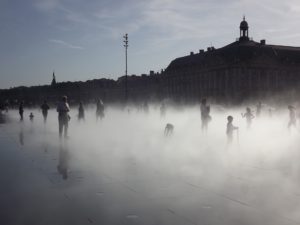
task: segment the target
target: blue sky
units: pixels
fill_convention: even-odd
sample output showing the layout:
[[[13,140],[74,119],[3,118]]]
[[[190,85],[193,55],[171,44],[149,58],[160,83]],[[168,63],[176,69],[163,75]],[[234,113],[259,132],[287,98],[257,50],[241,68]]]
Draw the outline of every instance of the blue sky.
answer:
[[[266,39],[268,43],[284,45],[300,46],[300,2],[296,0],[283,1],[279,0],[0,0],[0,88],[6,88],[23,85],[27,86],[49,84],[54,69],[58,81],[68,81],[85,80],[105,77],[114,79],[124,74],[125,62],[122,38],[126,32],[129,36],[128,63],[128,74],[136,74],[147,73],[151,70],[158,71],[167,67],[171,60],[209,46],[221,47],[235,40],[239,34],[238,26],[244,14],[250,26],[249,34],[255,40]]]

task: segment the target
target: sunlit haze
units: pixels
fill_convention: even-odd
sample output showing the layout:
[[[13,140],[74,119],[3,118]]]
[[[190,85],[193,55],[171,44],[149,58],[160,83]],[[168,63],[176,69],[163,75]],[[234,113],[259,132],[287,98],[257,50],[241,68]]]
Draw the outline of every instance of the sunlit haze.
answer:
[[[168,107],[165,118],[160,117],[158,106],[151,105],[148,114],[134,107],[123,109],[116,107],[108,107],[103,120],[96,122],[94,106],[87,109],[85,122],[77,120],[77,109],[73,108],[70,113],[69,138],[59,142],[57,127],[57,114],[54,109],[50,109],[47,125],[43,124],[41,112],[35,109],[25,110],[23,123],[18,122],[18,115],[16,111],[10,111],[10,123],[2,125],[1,136],[4,144],[15,142],[18,148],[9,153],[9,146],[2,153],[4,158],[9,158],[11,154],[17,154],[21,178],[5,177],[4,181],[16,180],[17,184],[13,186],[14,193],[36,191],[36,195],[41,197],[30,200],[30,209],[38,213],[33,216],[23,208],[28,199],[27,195],[19,195],[20,206],[16,210],[7,205],[7,211],[14,210],[14,217],[6,221],[19,223],[30,219],[35,225],[42,221],[52,222],[63,221],[74,224],[103,224],[201,224],[205,221],[209,224],[298,224],[300,220],[299,215],[300,204],[296,200],[299,196],[299,167],[298,163],[299,153],[299,130],[293,129],[289,132],[287,128],[288,114],[286,108],[275,108],[271,118],[267,107],[263,109],[261,117],[254,119],[251,129],[246,129],[246,120],[240,117],[245,108],[225,108],[212,104],[212,119],[206,134],[200,128],[199,108],[195,106],[182,108]],[[234,134],[232,146],[227,146],[226,131],[227,115],[232,115],[234,119],[233,123],[241,129]],[[164,138],[165,123],[172,123],[174,127],[173,135]],[[67,177],[65,181],[57,171],[58,166],[67,168]],[[48,202],[41,209],[38,205],[42,198]],[[33,122],[28,121],[30,111],[35,115]],[[61,204],[65,204],[64,213],[60,214]],[[31,173],[27,173],[28,168],[33,168]],[[47,215],[47,207],[51,213]]]
[[[300,225],[300,122],[300,0],[288,0],[74,0],[0,0],[0,225],[257,225]]]

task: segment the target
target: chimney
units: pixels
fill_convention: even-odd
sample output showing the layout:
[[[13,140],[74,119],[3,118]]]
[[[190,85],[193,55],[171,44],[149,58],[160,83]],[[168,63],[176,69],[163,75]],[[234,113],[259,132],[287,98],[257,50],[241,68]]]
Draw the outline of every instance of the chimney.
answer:
[[[260,44],[263,45],[267,44],[266,43],[266,41],[267,40],[264,39],[260,40]]]
[[[204,53],[204,49],[200,49],[199,52],[199,53],[203,54],[201,53]]]
[[[192,51],[191,50],[190,55],[194,55],[194,52]]]
[[[210,51],[212,49],[209,47],[207,47],[207,51]]]
[[[154,71],[152,70],[150,70],[150,75],[154,75]]]

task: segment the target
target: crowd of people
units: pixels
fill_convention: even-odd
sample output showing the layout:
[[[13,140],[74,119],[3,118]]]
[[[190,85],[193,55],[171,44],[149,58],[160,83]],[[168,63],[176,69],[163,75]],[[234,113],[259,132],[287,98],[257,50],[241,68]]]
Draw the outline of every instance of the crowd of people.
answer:
[[[67,96],[63,96],[60,101],[57,105],[56,110],[58,114],[59,133],[59,137],[61,138],[63,137],[67,138],[68,136],[68,125],[71,118],[69,114],[70,110],[70,107],[68,103],[68,99]],[[101,99],[97,99],[96,104],[96,119],[103,119],[105,115],[104,111],[105,111],[104,103]],[[44,123],[47,123],[48,112],[50,108],[50,107],[46,100],[45,100],[41,106],[40,107],[42,114]],[[85,110],[82,102],[79,103],[78,112],[78,121],[84,121],[85,119]],[[24,120],[24,102],[22,101],[19,103],[18,110],[20,118],[20,122]],[[34,119],[34,115],[31,111],[29,115],[29,119],[32,123]],[[7,105],[4,109],[4,110],[7,114],[9,108],[7,103]]]
[[[201,126],[203,131],[206,132],[208,128],[208,125],[212,118],[210,115],[210,105],[207,104],[207,100],[206,99],[202,99],[200,106],[201,116],[202,125]],[[259,101],[257,105],[256,106],[256,116],[254,116],[254,112],[252,111],[250,107],[246,107],[246,111],[245,113],[241,113],[242,118],[246,118],[247,128],[248,129],[252,128],[251,127],[252,122],[255,117],[258,118],[260,117],[263,106],[263,104]],[[233,140],[233,135],[236,130],[237,134],[238,137],[238,135],[239,127],[233,125],[233,116],[229,115],[228,117],[227,115],[227,123],[226,130],[227,140],[228,144],[231,144]],[[289,113],[289,117],[288,128],[290,131],[292,127],[296,128],[296,110],[294,106],[290,105],[288,107]],[[271,118],[272,116],[273,108],[269,108],[269,117]]]
[[[56,110],[58,114],[59,134],[60,139],[63,137],[68,138],[68,128],[69,122],[71,118],[69,114],[70,110],[67,97],[63,96],[60,101],[57,105]],[[212,120],[211,114],[211,108],[206,99],[205,98],[200,101],[201,128],[204,133],[206,133],[208,129],[209,124]],[[255,113],[250,107],[246,107],[246,112],[241,113],[242,118],[246,119],[247,128],[250,129],[254,118],[258,118],[260,117],[263,106],[264,105],[260,102],[257,103]],[[235,130],[238,134],[239,127],[233,125],[234,116],[228,115],[227,118],[226,134],[228,143],[232,143]],[[294,127],[296,127],[296,123],[297,119],[295,106],[290,105],[288,106],[289,114],[289,121],[287,126],[289,130]],[[105,109],[103,101],[100,99],[96,99],[96,120],[103,119],[105,115],[104,113]],[[45,124],[47,122],[48,110],[51,108],[45,100],[40,107]],[[82,102],[80,102],[78,109],[78,121],[85,121],[85,110]],[[20,102],[18,112],[19,110],[20,121],[24,121],[24,102]],[[162,102],[160,108],[160,115],[163,119],[166,115],[167,108],[165,102]],[[168,123],[165,128],[165,135],[168,136],[171,134],[174,128],[174,124]],[[146,114],[149,110],[149,106],[146,100],[141,106],[141,107]],[[34,116],[32,111],[29,116],[30,121],[33,122]],[[273,113],[273,109],[269,107],[269,117],[271,118]],[[8,104],[5,108],[6,113],[8,110]]]

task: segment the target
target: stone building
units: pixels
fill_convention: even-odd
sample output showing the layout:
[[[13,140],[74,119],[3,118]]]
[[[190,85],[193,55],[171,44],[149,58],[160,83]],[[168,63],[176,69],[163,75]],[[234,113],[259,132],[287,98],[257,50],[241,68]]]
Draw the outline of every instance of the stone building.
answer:
[[[188,100],[195,100],[204,97],[212,97],[216,99],[238,99],[242,100],[252,97],[265,97],[268,95],[292,89],[294,90],[299,86],[300,76],[300,47],[295,47],[275,45],[268,45],[264,39],[259,42],[251,40],[248,35],[249,27],[244,18],[240,25],[240,37],[234,42],[228,45],[218,49],[211,47],[207,48],[207,51],[201,50],[197,53],[190,52],[190,55],[178,58],[171,62],[163,74],[163,86],[166,97]]]

